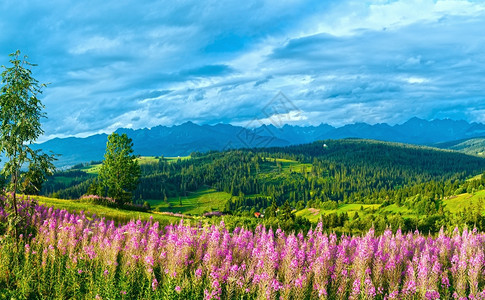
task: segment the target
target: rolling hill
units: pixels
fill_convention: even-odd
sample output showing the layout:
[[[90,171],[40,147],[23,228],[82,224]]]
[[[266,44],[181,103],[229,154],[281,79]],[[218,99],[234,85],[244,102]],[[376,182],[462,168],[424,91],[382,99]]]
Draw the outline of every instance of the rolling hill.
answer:
[[[145,157],[140,158],[142,175],[139,186],[134,192],[134,198],[137,203],[147,202],[155,213],[180,213],[199,220],[208,214],[219,220],[221,214],[225,214],[224,221],[234,226],[255,226],[261,222],[271,226],[290,229],[309,228],[311,222],[322,220],[325,228],[352,233],[362,232],[374,224],[377,230],[382,231],[389,225],[407,230],[417,229],[436,233],[441,226],[466,223],[485,229],[485,216],[482,223],[485,177],[485,158],[452,151],[423,146],[363,139],[341,139],[320,141],[300,145],[194,153],[190,156],[177,158]],[[59,172],[44,184],[43,195],[75,200],[71,204],[68,200],[50,201],[55,205],[78,207],[88,204],[75,199],[98,190],[96,186],[97,165],[90,165]],[[254,213],[270,214],[272,205],[279,207],[274,218],[259,220]]]
[[[485,137],[478,137],[476,138],[464,139],[450,142],[440,143],[433,146],[443,149],[447,149],[454,150],[465,153],[471,155],[485,156]]]
[[[485,169],[485,159],[447,150],[397,143],[358,139],[342,139],[321,141],[300,145],[203,153],[195,153],[189,158],[175,160],[167,159],[143,158],[141,165],[143,175],[139,187],[135,192],[135,199],[152,200],[163,200],[169,198],[167,204],[202,188],[228,193],[231,197],[247,196],[267,199],[271,197],[281,203],[286,199],[296,202],[321,201],[354,202],[370,201],[374,203],[381,201],[387,197],[395,197],[397,191],[411,195],[419,193],[442,194],[455,191],[457,182],[482,173]],[[77,198],[86,192],[96,173],[89,167],[57,173],[53,180],[44,185],[44,194],[57,193],[63,198]],[[424,186],[437,183],[431,188]],[[447,188],[444,181],[449,181]]]
[[[189,122],[171,127],[157,126],[150,129],[117,129],[117,133],[125,133],[133,139],[135,153],[144,156],[186,156],[195,151],[204,152],[211,150],[220,150],[244,148],[277,147],[309,143],[317,140],[351,138],[361,138],[424,145],[431,145],[463,139],[467,139],[485,135],[485,125],[480,123],[468,123],[464,121],[456,121],[447,119],[430,121],[414,118],[402,124],[393,125],[383,124],[370,125],[365,123],[355,123],[336,128],[327,124],[305,127],[286,125],[279,127],[272,125],[265,125],[255,128],[248,128],[226,124],[208,125],[199,125]],[[106,144],[107,134],[99,134],[84,138],[56,138],[34,146],[61,155],[56,163],[58,167],[68,167],[82,162],[97,161],[102,160]]]

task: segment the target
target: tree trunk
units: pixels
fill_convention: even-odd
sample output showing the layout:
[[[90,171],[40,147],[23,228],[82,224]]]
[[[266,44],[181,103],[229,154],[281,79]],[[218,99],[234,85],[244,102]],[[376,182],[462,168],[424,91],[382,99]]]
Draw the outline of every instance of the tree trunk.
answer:
[[[12,171],[13,194],[13,199],[14,217],[15,215],[14,224],[14,230],[16,245],[16,249],[18,250],[19,239],[18,232],[18,228],[17,224],[18,220],[18,216],[17,201],[16,196],[18,180],[18,173],[15,169],[13,173]]]

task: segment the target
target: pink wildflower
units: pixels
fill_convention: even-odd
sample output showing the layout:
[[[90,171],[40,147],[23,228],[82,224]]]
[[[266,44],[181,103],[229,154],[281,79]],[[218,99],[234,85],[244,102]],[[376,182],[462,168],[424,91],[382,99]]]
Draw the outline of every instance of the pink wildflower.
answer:
[[[156,278],[153,278],[151,286],[152,286],[152,290],[154,291],[156,290],[158,286],[158,282]]]

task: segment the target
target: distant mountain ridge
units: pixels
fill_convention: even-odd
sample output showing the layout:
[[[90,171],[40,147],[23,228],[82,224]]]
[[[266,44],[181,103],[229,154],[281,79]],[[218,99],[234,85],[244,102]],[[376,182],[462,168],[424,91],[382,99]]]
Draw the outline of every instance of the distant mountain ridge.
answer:
[[[169,127],[165,126],[156,126],[150,129],[118,129],[116,133],[125,133],[133,139],[135,154],[150,156],[184,156],[196,151],[203,152],[211,150],[221,150],[239,148],[272,147],[309,143],[317,140],[351,138],[363,138],[394,142],[432,146],[436,144],[485,136],[485,124],[446,119],[429,121],[417,118],[413,118],[404,123],[391,126],[384,123],[372,125],[365,123],[358,123],[337,127],[326,124],[322,124],[318,126],[299,126],[285,125],[279,128],[271,124],[251,129],[227,124],[207,125],[199,125],[189,122]],[[84,138],[56,138],[34,146],[38,148],[60,154],[57,166],[63,167],[94,160],[102,160],[106,145],[107,134],[98,134]]]

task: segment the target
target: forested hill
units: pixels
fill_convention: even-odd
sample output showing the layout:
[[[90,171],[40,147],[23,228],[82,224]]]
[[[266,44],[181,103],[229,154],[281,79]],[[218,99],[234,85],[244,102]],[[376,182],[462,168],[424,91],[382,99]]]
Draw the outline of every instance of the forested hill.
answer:
[[[222,152],[194,153],[187,159],[169,160],[161,158],[141,165],[143,174],[139,187],[135,192],[135,199],[157,199],[164,200],[182,197],[206,186],[233,196],[225,205],[225,211],[235,211],[253,208],[264,209],[274,200],[281,206],[287,199],[294,208],[313,207],[317,208],[334,203],[400,203],[408,197],[420,194],[430,210],[437,209],[439,200],[456,192],[468,177],[485,172],[485,159],[450,151],[401,144],[355,139],[321,141],[302,145],[277,148],[234,150]],[[85,193],[92,193],[95,189],[88,190],[95,178],[85,175],[80,169],[56,174],[64,180],[50,180],[44,187],[43,194],[53,194],[65,198],[76,198]],[[70,173],[79,180],[66,180]]]
[[[396,171],[396,176],[405,169],[412,173],[427,175],[430,180],[433,176],[443,177],[447,177],[457,173],[466,172],[466,170],[480,170],[484,165],[485,160],[481,158],[472,157],[468,155],[448,150],[439,150],[435,148],[405,144],[362,139],[344,139],[340,140],[335,140],[319,141],[308,144],[284,147],[278,147],[268,148],[263,151],[274,154],[281,157],[285,157],[302,160],[309,161],[315,158],[328,162],[338,163],[351,168],[356,165],[373,169],[386,169],[389,171]]]
[[[464,153],[472,155],[476,155],[485,157],[485,137],[477,137],[475,138],[465,139],[443,143],[433,145],[434,147],[459,151]]]
[[[326,124],[305,127],[285,125],[281,127],[276,127],[272,125],[265,125],[255,128],[248,128],[226,124],[208,125],[198,125],[190,122],[169,127],[163,126],[157,126],[150,129],[118,129],[116,133],[125,133],[134,141],[134,150],[136,154],[146,156],[155,156],[159,155],[172,156],[185,156],[194,151],[225,150],[231,148],[277,147],[309,143],[318,140],[350,138],[362,138],[425,145],[432,145],[439,143],[485,135],[485,124],[477,123],[468,123],[464,121],[442,120],[429,121],[413,118],[404,123],[398,125],[355,123],[336,128]],[[100,134],[84,138],[56,138],[34,146],[61,155],[56,163],[58,167],[72,166],[78,163],[102,160],[106,144],[107,135]]]

